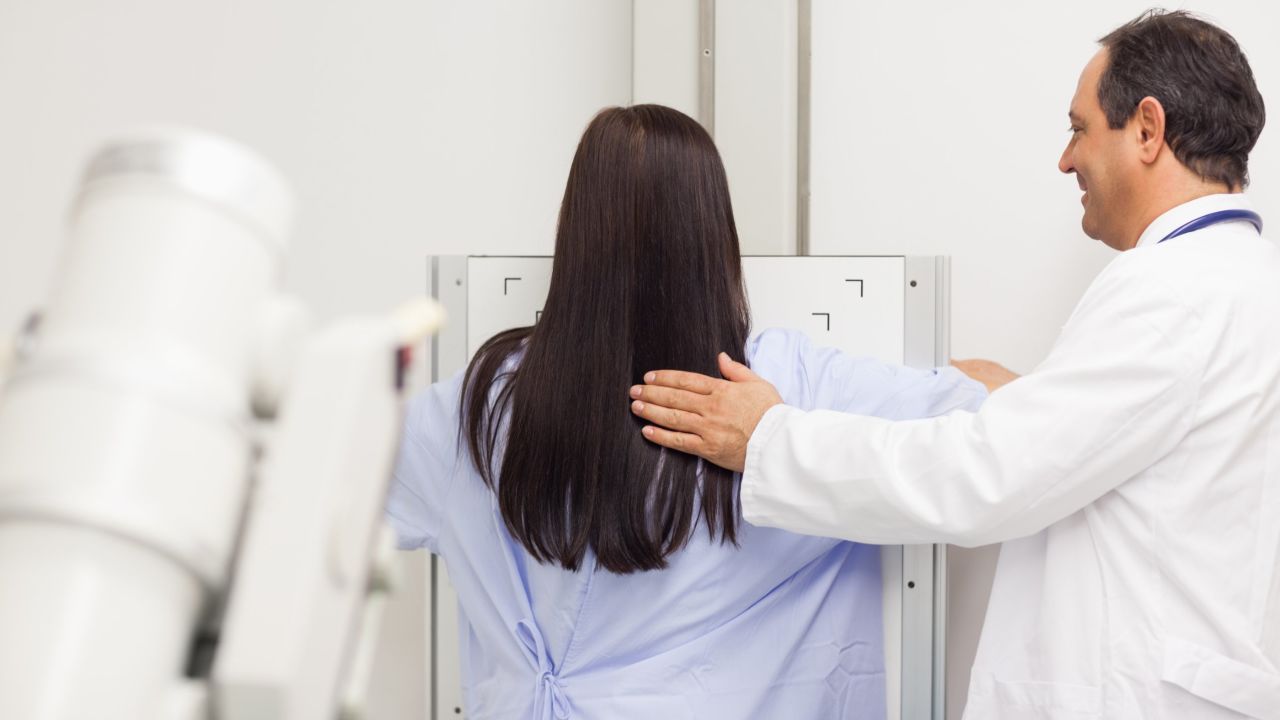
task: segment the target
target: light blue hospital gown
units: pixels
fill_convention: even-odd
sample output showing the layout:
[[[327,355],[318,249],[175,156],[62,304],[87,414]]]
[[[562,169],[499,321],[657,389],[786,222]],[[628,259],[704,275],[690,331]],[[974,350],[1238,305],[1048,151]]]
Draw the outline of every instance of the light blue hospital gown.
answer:
[[[723,719],[791,719],[885,718],[886,710],[879,548],[740,524],[740,547],[710,541],[701,527],[687,547],[669,558],[669,569],[621,576],[597,569],[590,554],[579,573],[537,563],[507,534],[493,494],[483,483],[459,443],[460,375],[421,392],[410,404],[387,511],[403,549],[425,548],[442,556],[459,597],[462,675],[468,716],[474,720],[533,718],[540,720]],[[985,397],[984,388],[953,369],[922,371],[889,366],[811,345],[802,333],[770,329],[751,339],[745,351],[754,370],[775,385],[786,403],[804,409],[823,408],[901,420],[975,409]]]

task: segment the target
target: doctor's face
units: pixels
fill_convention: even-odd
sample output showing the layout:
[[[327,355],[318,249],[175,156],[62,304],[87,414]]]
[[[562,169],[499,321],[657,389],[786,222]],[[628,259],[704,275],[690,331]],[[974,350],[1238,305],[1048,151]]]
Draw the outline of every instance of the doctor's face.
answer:
[[[1110,129],[1098,97],[1098,82],[1108,63],[1107,52],[1104,48],[1097,53],[1082,72],[1069,112],[1071,137],[1060,159],[1059,168],[1063,173],[1075,174],[1082,193],[1083,214],[1082,227],[1086,235],[1119,250],[1127,249],[1123,245],[1127,236],[1124,230],[1132,213],[1134,177],[1131,160],[1126,153],[1124,129]]]

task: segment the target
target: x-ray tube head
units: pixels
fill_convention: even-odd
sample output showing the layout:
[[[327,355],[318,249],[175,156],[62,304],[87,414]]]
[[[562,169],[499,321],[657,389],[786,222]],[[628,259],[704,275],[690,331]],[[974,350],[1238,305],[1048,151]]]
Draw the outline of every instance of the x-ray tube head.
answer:
[[[251,448],[247,432],[255,321],[276,285],[291,218],[291,195],[278,173],[248,150],[219,138],[186,131],[156,130],[134,133],[106,146],[89,164],[73,205],[61,263],[38,329],[0,394],[0,610],[0,717],[33,720],[152,717],[182,676],[192,632],[212,588],[224,583],[246,491]]]

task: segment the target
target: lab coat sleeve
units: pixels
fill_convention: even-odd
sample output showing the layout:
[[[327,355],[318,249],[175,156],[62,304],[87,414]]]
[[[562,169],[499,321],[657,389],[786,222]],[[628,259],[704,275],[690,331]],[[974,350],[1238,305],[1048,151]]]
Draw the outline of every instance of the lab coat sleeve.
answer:
[[[457,475],[457,463],[464,460],[460,452],[459,419],[459,395],[462,379],[460,374],[451,380],[435,384],[414,396],[408,406],[386,506],[386,518],[396,533],[398,546],[405,550],[424,548],[438,553],[438,540],[452,485]]]
[[[974,546],[1030,535],[1084,507],[1168,453],[1188,431],[1208,353],[1196,311],[1182,303],[1174,289],[1137,271],[1121,256],[1101,274],[1082,300],[1047,359],[1034,372],[994,392],[977,412],[958,412],[939,418],[898,422],[826,411],[777,406],[766,413],[749,442],[741,493],[744,517],[753,524],[871,543],[947,543]]]

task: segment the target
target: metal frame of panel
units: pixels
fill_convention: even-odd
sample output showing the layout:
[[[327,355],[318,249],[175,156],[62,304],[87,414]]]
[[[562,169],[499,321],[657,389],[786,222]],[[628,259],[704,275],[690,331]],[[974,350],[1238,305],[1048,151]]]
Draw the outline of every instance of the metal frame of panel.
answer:
[[[796,188],[796,255],[810,255],[809,209],[810,187],[810,169],[812,74],[812,0],[798,0],[797,9],[797,80],[796,157],[797,165]]]
[[[946,546],[925,545],[886,549],[883,557],[887,567],[886,578],[897,578],[901,592],[900,652],[901,662],[899,714],[900,720],[942,720],[944,715]],[[942,257],[905,257],[903,361],[913,367],[934,367],[947,363],[949,352],[949,259]],[[440,630],[450,624],[457,627],[456,606],[444,607],[436,600],[442,588],[450,586],[442,562],[430,555],[430,586],[427,630],[429,681],[428,705],[432,720],[461,717],[460,670],[455,661],[441,662],[441,658],[458,658],[457,636]],[[467,360],[468,256],[442,256],[431,258],[428,293],[452,313],[449,323],[436,335],[431,345],[431,381],[436,382],[465,367]]]
[[[460,669],[456,660],[459,656],[457,633],[441,633],[441,627],[457,627],[457,607],[452,602],[445,607],[436,599],[449,584],[443,562],[434,555],[430,555],[430,580],[427,654],[429,671],[428,707],[431,720],[462,717],[463,699],[460,692]],[[432,382],[438,382],[465,366],[467,359],[467,258],[460,256],[432,257],[429,288],[430,295],[453,314],[434,338],[431,347]]]
[[[943,720],[945,714],[946,572],[946,545],[941,545],[904,546],[904,585],[903,634],[904,652],[902,714],[903,720]],[[906,329],[904,355],[907,366],[934,367],[946,365],[949,361],[950,285],[950,261],[947,257],[908,256],[906,260],[905,315]],[[906,618],[916,618],[917,624],[909,627]],[[909,642],[913,652],[908,655],[906,648]],[[909,689],[906,680],[912,678],[913,686]],[[908,657],[912,662],[908,676]]]
[[[698,122],[714,137],[715,115],[715,0],[699,0],[699,25],[698,29],[700,52],[698,68],[699,76]]]

